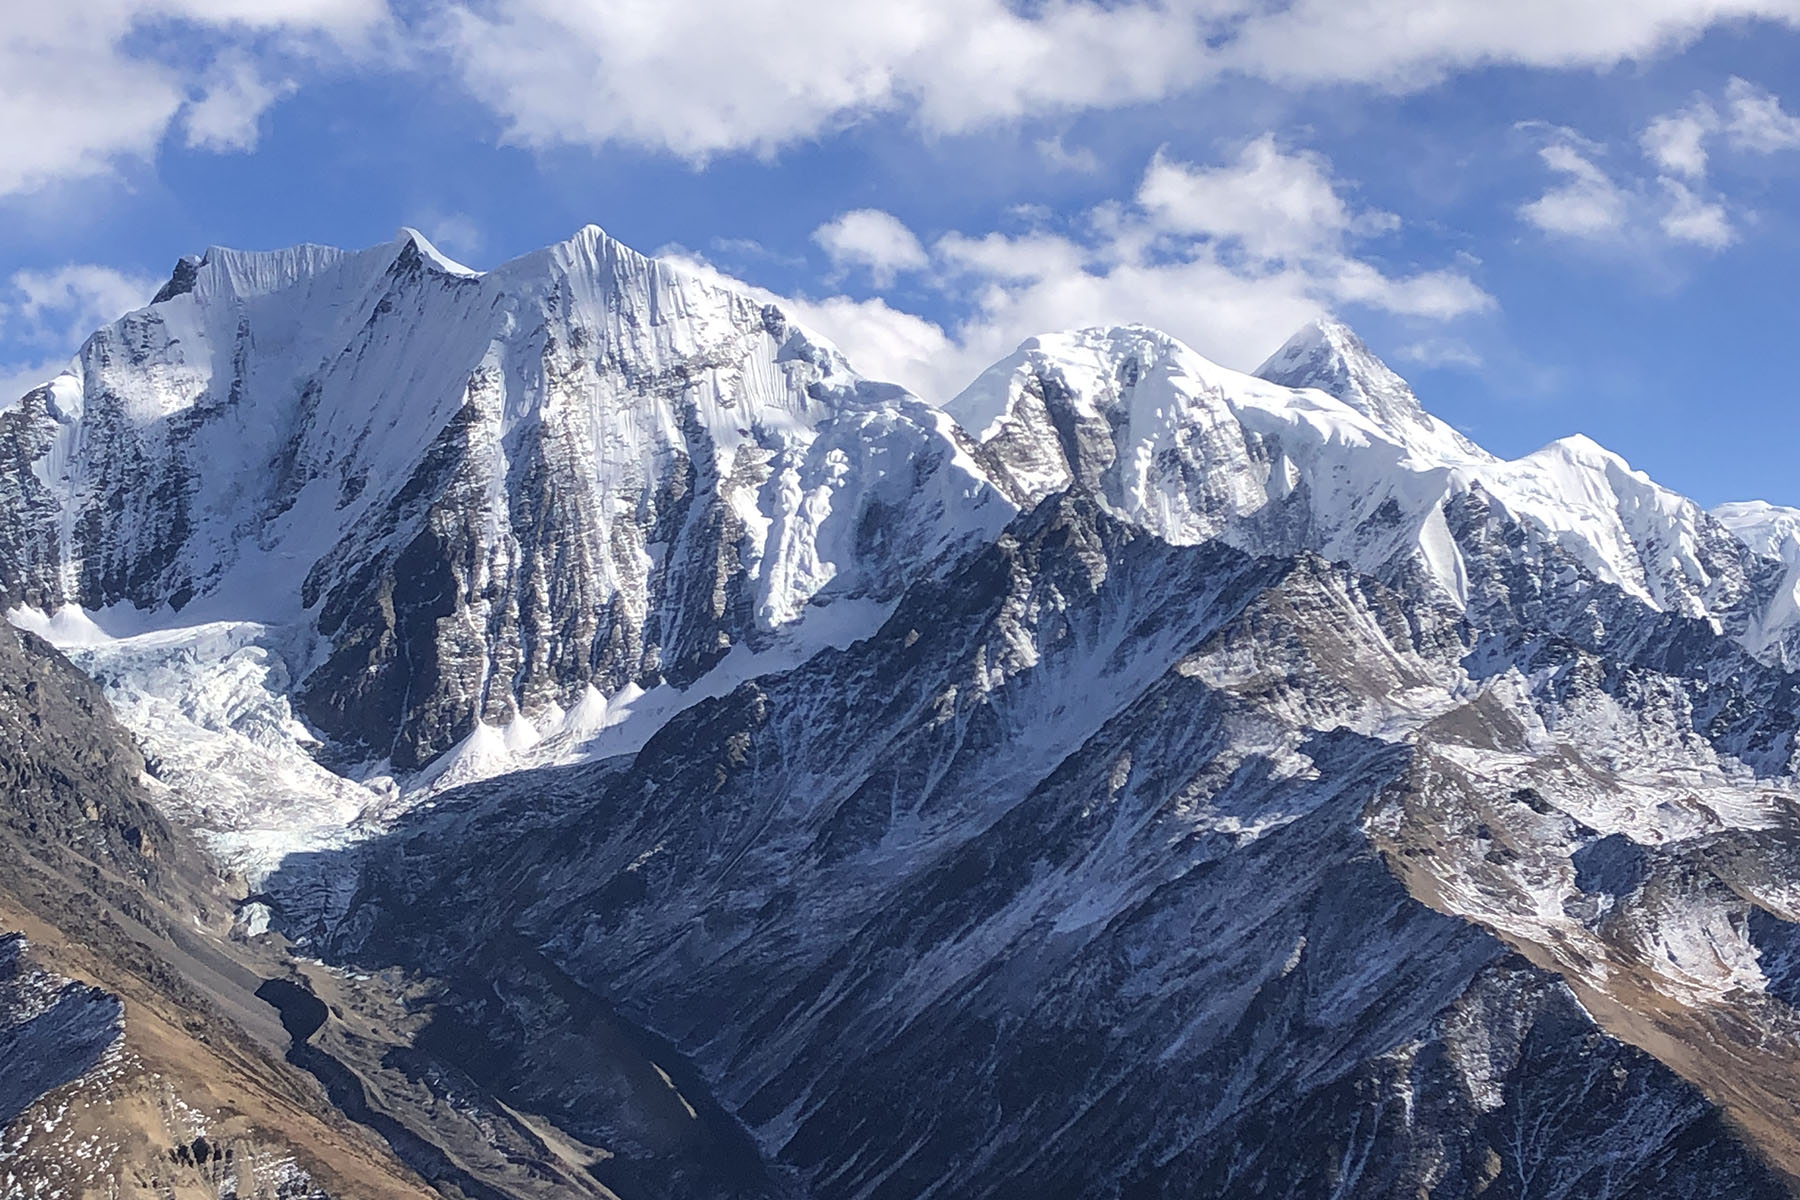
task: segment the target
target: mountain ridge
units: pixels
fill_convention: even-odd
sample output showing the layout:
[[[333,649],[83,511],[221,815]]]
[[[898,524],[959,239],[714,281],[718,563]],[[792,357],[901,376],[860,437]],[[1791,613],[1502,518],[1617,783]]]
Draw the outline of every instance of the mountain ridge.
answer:
[[[246,736],[286,758],[275,807],[320,813],[321,829],[393,811],[396,798],[522,765],[567,760],[609,729],[608,745],[629,746],[722,663],[734,679],[873,631],[882,609],[916,573],[992,536],[1013,512],[1064,486],[1100,487],[1117,510],[1176,542],[1222,536],[1259,551],[1313,550],[1390,578],[1411,573],[1452,606],[1468,605],[1468,572],[1443,514],[1471,494],[1533,527],[1529,541],[1660,607],[1712,620],[1760,657],[1784,663],[1800,644],[1800,554],[1756,541],[1575,438],[1508,464],[1438,422],[1346,326],[1325,318],[1300,330],[1253,376],[1230,371],[1144,326],[1034,337],[940,409],[859,377],[829,343],[728,282],[639,255],[592,227],[480,273],[449,260],[412,229],[371,250],[208,251],[181,261],[155,303],[97,333],[71,370],[0,415],[0,447],[19,468],[1,494],[0,587],[14,621],[81,650],[100,671],[109,645],[223,620],[270,665],[268,685],[233,704],[266,712]],[[213,833],[264,820],[239,787]],[[214,720],[188,735],[226,739],[213,756],[248,757],[242,736]],[[192,683],[183,710],[209,710],[234,680]],[[127,645],[111,658],[167,662],[167,651]],[[346,785],[315,774],[321,742]],[[93,499],[125,490],[127,509],[110,514]]]
[[[11,619],[57,637],[145,747],[143,794],[242,872],[229,945],[287,966],[288,1063],[450,1194],[906,1198],[927,1195],[1577,1196],[1599,1200],[1793,1194],[1800,1149],[1781,1117],[1800,1102],[1799,696],[1795,531],[1785,512],[1743,505],[1707,512],[1580,436],[1507,462],[1448,429],[1342,324],[1305,327],[1252,377],[1141,325],[1033,337],[941,408],[858,375],[827,342],[736,286],[636,255],[591,226],[570,240],[476,274],[411,233],[372,251],[211,252],[178,267],[162,301],[95,334],[72,372],[0,414],[2,583]]]

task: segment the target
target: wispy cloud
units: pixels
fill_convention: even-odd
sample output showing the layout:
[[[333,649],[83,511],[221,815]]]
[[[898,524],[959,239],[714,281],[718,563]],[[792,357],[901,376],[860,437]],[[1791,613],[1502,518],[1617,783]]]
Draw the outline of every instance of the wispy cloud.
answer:
[[[1634,169],[1630,164],[1602,166],[1607,149],[1564,127],[1541,127],[1548,140],[1538,154],[1559,179],[1537,198],[1520,206],[1520,217],[1546,234],[1595,242],[1643,245],[1657,235],[1668,242],[1717,251],[1736,243],[1741,235],[1729,200],[1714,182],[1715,151],[1721,143],[1731,154],[1764,156],[1800,148],[1800,118],[1787,113],[1777,95],[1740,77],[1729,78],[1717,99],[1701,94],[1680,108],[1649,119],[1636,143],[1653,170]]]
[[[486,246],[486,237],[479,223],[469,214],[457,211],[447,212],[437,208],[428,208],[418,221],[417,226],[438,249],[460,259],[474,259]]]
[[[1484,360],[1480,353],[1465,342],[1454,338],[1429,338],[1404,345],[1395,353],[1398,360],[1429,368],[1447,368],[1474,371],[1484,366]]]
[[[298,86],[290,80],[271,82],[265,78],[262,67],[241,51],[223,53],[211,66],[199,97],[186,107],[184,122],[188,147],[216,152],[253,151],[259,141],[261,116],[276,102]]]
[[[1053,170],[1087,174],[1092,174],[1101,169],[1100,157],[1091,149],[1086,147],[1068,147],[1062,135],[1037,140],[1035,145],[1044,162]]]
[[[1549,234],[1592,239],[1613,237],[1625,228],[1628,204],[1625,191],[1593,160],[1597,148],[1581,144],[1568,130],[1559,130],[1555,141],[1539,150],[1541,160],[1560,180],[1537,198],[1520,207],[1520,216],[1528,223]]]

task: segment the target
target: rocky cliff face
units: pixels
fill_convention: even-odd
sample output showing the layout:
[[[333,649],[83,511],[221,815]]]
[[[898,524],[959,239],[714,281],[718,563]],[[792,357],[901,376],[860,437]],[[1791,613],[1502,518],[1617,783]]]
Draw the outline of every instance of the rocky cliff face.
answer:
[[[594,232],[478,276],[411,238],[368,252],[209,253],[181,269],[156,304],[95,336],[75,370],[0,415],[8,461],[3,581],[18,620],[59,636],[146,740],[155,807],[262,859],[232,954],[257,954],[265,1043],[445,1193],[483,1196],[1253,1196],[1752,1197],[1791,1195],[1800,1153],[1786,1117],[1800,1101],[1800,908],[1790,883],[1800,830],[1793,513],[1743,505],[1708,514],[1580,437],[1508,463],[1450,430],[1341,325],[1303,329],[1254,377],[1223,370],[1152,329],[1093,330],[1035,338],[941,410],[856,376],[825,342],[727,284],[641,258]]]

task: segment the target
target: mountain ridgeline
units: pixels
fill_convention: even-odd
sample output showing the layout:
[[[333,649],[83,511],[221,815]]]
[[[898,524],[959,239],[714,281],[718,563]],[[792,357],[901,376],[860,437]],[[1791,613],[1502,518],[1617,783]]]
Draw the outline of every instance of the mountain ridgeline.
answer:
[[[1255,1197],[1792,1197],[1800,1158],[1800,513],[1752,503],[1705,511],[1581,436],[1503,461],[1446,426],[1342,324],[1309,324],[1252,376],[1219,367],[1167,335],[1135,325],[1034,337],[955,397],[924,399],[861,377],[828,340],[731,281],[633,253],[596,229],[482,274],[447,260],[415,233],[371,250],[212,251],[183,263],[153,303],[93,335],[67,372],[0,411],[0,583],[12,621],[59,644],[113,708],[55,720],[124,722],[142,755],[91,786],[139,807],[88,834],[112,882],[203,918],[157,961],[208,963],[272,1090],[307,1089],[343,1124],[293,1140],[306,1187],[357,1195],[316,1148],[354,1128],[370,1178],[467,1197]],[[74,1086],[40,1063],[39,1106]],[[27,790],[8,819],[38,821]]]

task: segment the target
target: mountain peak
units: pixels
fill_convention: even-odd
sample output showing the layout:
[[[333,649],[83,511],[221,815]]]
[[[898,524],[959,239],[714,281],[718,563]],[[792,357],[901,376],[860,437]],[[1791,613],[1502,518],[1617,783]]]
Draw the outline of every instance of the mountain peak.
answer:
[[[1437,423],[1426,413],[1408,383],[1378,358],[1350,327],[1328,316],[1309,321],[1253,373],[1266,381],[1292,388],[1315,388],[1333,396],[1372,419],[1386,431],[1410,443],[1409,433],[1433,429]]]
[[[457,262],[441,252],[423,233],[413,227],[402,227],[396,240],[402,245],[403,252],[408,246],[428,264],[448,274],[466,277],[479,277],[482,273]]]

